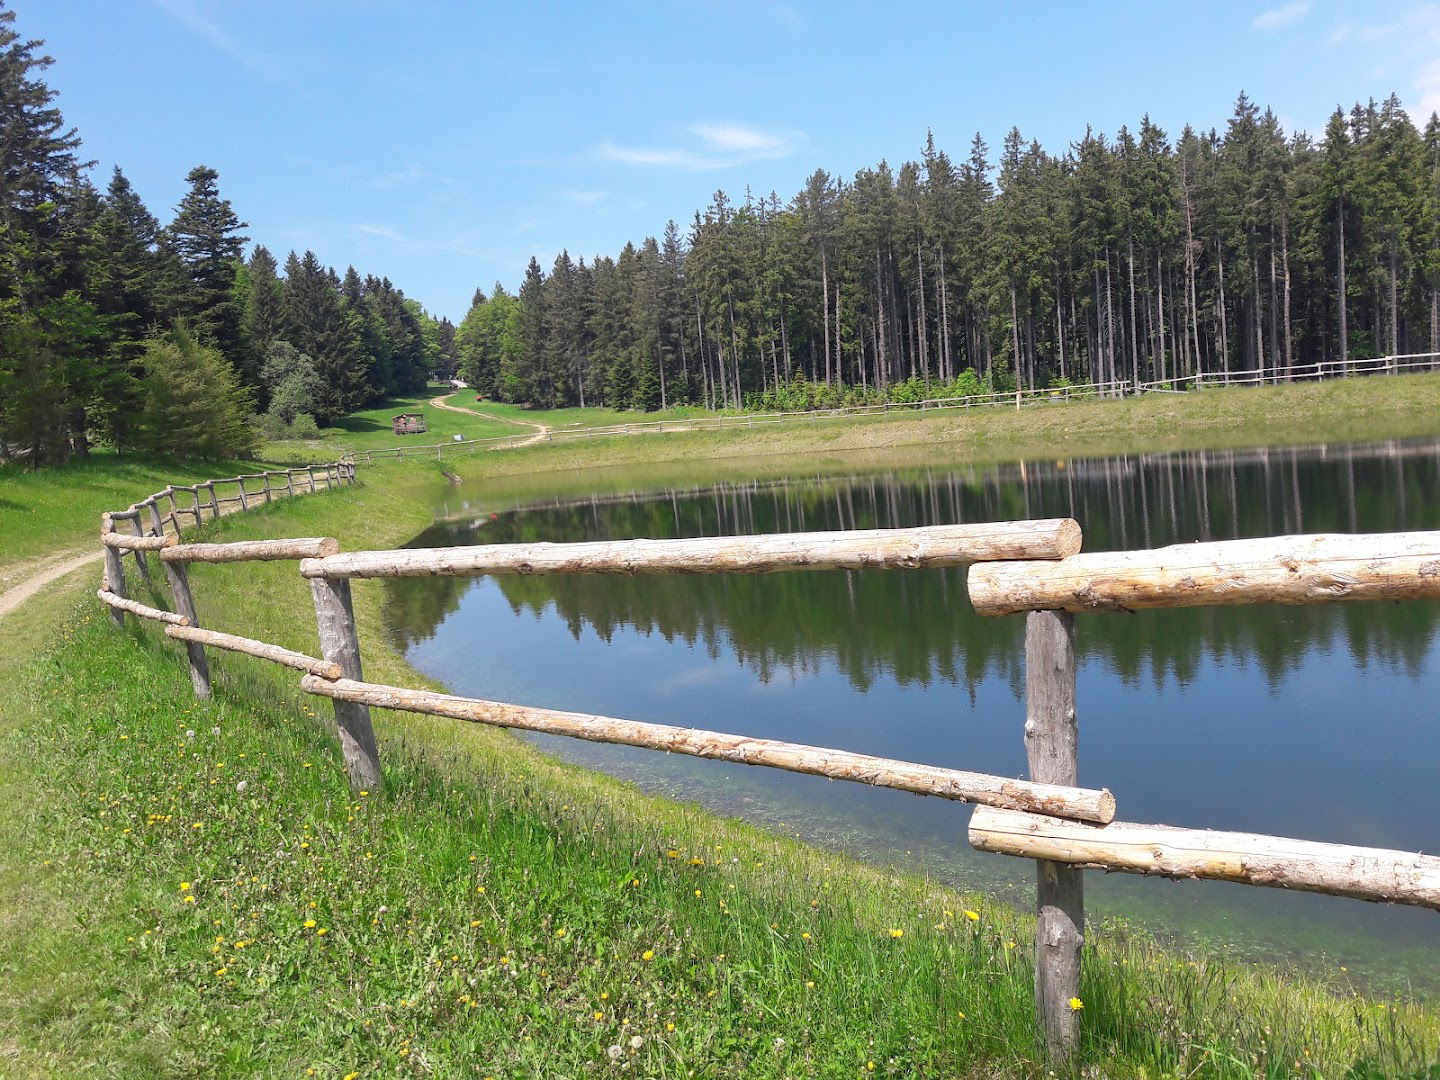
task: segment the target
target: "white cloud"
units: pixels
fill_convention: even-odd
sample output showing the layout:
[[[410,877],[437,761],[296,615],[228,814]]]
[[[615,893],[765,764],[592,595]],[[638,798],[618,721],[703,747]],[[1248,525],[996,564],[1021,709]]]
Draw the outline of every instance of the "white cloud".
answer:
[[[1253,28],[1263,31],[1272,31],[1295,23],[1308,14],[1311,8],[1310,0],[1297,0],[1282,6],[1262,12],[1252,22]]]
[[[254,73],[272,82],[291,81],[292,75],[270,58],[239,42],[215,21],[203,13],[195,0],[152,0],[156,5],[218,51],[232,58]]]
[[[699,124],[691,126],[691,131],[697,135],[709,151],[743,153],[758,156],[782,156],[790,151],[788,140],[782,135],[763,132],[737,125],[714,125]]]
[[[402,243],[406,242],[407,238],[392,226],[380,225],[365,223],[352,223],[346,228],[364,234]]]
[[[1414,87],[1418,97],[1414,105],[1407,110],[1416,124],[1423,127],[1432,113],[1440,113],[1440,58],[1429,62],[1419,73],[1414,82]]]
[[[792,154],[803,136],[794,132],[767,132],[734,124],[694,124],[688,130],[699,140],[700,146],[643,147],[623,146],[608,140],[598,146],[594,152],[602,159],[636,166],[701,171],[729,168],[754,160],[783,158]]]
[[[1332,47],[1345,47],[1345,60],[1355,68],[1364,67],[1370,80],[1379,86],[1375,96],[1379,97],[1393,89],[1401,94],[1406,111],[1417,126],[1423,127],[1432,112],[1440,112],[1440,36],[1440,3],[1421,3],[1386,22],[1341,24],[1332,31],[1329,40]]]

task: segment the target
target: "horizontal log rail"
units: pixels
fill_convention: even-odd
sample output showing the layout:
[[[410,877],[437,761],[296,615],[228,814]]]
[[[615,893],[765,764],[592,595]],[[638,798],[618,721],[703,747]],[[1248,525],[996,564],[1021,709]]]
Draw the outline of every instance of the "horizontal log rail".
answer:
[[[1034,610],[1062,610],[1072,612],[1128,612],[1145,609],[1251,604],[1311,604],[1347,601],[1440,598],[1440,531],[1379,534],[1289,536],[1180,545],[1145,551],[1085,553],[1057,562],[1037,561],[973,566],[968,578],[970,600],[980,615],[995,616]]]
[[[900,568],[909,569],[955,566],[990,559],[1058,559],[1080,550],[1080,525],[1068,519],[939,526],[905,529],[659,540],[647,539],[606,542],[518,544],[429,549],[357,552],[301,561],[301,573],[308,578],[435,576],[465,576],[489,574],[604,573],[610,574],[743,572],[756,573],[795,570]]]
[[[102,538],[102,542],[109,547],[125,551],[146,551],[161,550],[174,547],[178,541],[178,537],[173,534],[166,534],[158,536],[138,536],[116,533],[106,533]]]
[[[481,700],[346,679],[330,680],[307,675],[301,686],[308,693],[373,707],[443,716],[491,726],[568,736],[589,741],[634,746],[685,755],[767,767],[890,788],[958,801],[1014,808],[1050,807],[1050,813],[1098,822],[1112,820],[1116,801],[1109,791],[1037,783],[767,739]]]
[[[302,538],[244,541],[225,543],[200,543],[174,544],[171,536],[172,545],[161,550],[161,559],[167,561],[208,563],[293,560],[324,557],[336,554],[339,550],[338,541],[333,538]]]
[[[1113,821],[1104,825],[1089,825],[1056,817],[981,806],[973,813],[969,830],[970,845],[980,850],[1089,868],[1174,878],[1210,879],[1440,909],[1440,857],[1435,856],[1244,833],[1191,829]]]
[[[343,673],[338,665],[275,645],[236,635],[180,624],[171,623],[164,628],[168,637],[252,656],[331,680],[340,679]]]
[[[97,591],[98,597],[112,608],[128,612],[142,618],[180,626],[190,626],[190,620],[185,616],[149,606],[127,598],[108,589],[103,588]]]

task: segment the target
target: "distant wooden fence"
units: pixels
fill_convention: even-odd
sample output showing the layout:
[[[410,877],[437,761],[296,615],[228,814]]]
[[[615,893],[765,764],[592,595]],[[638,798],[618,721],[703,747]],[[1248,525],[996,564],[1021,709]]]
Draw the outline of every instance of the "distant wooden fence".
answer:
[[[165,634],[186,642],[197,695],[209,694],[205,646],[268,659],[300,671],[303,691],[331,699],[348,779],[354,789],[379,790],[383,777],[369,709],[376,707],[794,771],[978,804],[968,834],[976,849],[1035,859],[1037,867],[1036,1011],[1047,1054],[1056,1063],[1070,1059],[1078,1042],[1080,966],[1084,927],[1083,869],[1094,868],[1181,878],[1208,878],[1440,909],[1440,858],[1413,853],[1116,821],[1116,800],[1109,790],[1079,787],[1074,613],[1217,604],[1279,603],[1306,604],[1373,599],[1440,598],[1440,532],[1267,538],[1114,553],[1080,554],[1081,528],[1069,519],[823,533],[349,552],[329,538],[280,539],[229,544],[190,544],[168,535],[133,537],[114,532],[111,514],[104,525],[108,585],[100,593],[122,623],[125,612],[166,623]],[[568,573],[592,574],[755,573],[834,569],[920,569],[968,564],[971,601],[984,616],[1026,612],[1026,716],[1023,731],[1030,777],[1017,779],[760,738],[483,700],[365,682],[351,595],[351,578]],[[311,584],[321,655],[317,658],[240,636],[201,629],[183,569],[188,563],[297,558],[300,575]],[[140,558],[148,549],[181,574],[169,576],[176,611],[156,609],[125,598],[123,575],[112,570],[128,550]]]
[[[1158,393],[1187,393],[1207,387],[1247,386],[1373,375],[1440,371],[1440,353],[1423,353],[1349,361],[1327,361],[1309,364],[1200,373],[1147,381],[1129,379],[953,397],[809,410],[643,421],[603,426],[530,432],[480,439],[460,439],[442,443],[354,451],[369,464],[393,455],[398,459],[420,456],[442,457],[444,453],[469,448],[502,449],[542,441],[553,442],[625,435],[655,434],[748,427],[799,421],[815,422],[854,416],[883,415],[903,411],[929,412],[990,407],[1018,407]]]

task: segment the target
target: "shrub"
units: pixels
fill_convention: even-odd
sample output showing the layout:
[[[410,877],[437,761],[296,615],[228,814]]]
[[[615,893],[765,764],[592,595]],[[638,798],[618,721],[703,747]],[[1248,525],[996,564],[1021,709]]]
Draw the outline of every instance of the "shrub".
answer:
[[[135,449],[185,458],[215,459],[251,455],[258,444],[258,433],[252,418],[252,397],[241,385],[233,367],[218,350],[201,344],[187,327],[181,326],[149,338],[139,362],[145,374],[141,381],[141,409],[131,436]]]

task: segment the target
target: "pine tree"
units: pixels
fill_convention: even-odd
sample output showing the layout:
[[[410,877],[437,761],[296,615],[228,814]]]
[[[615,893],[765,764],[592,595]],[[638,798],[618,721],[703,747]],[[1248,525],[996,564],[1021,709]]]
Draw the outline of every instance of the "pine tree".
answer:
[[[219,196],[217,170],[201,165],[192,169],[185,178],[191,186],[176,209],[176,216],[167,229],[167,239],[186,270],[188,285],[181,309],[193,321],[196,331],[217,345],[227,356],[240,351],[240,315],[232,299],[236,274],[247,238],[240,231],[248,226],[237,218],[229,201]],[[248,368],[241,371],[244,381],[254,384],[259,373]]]

